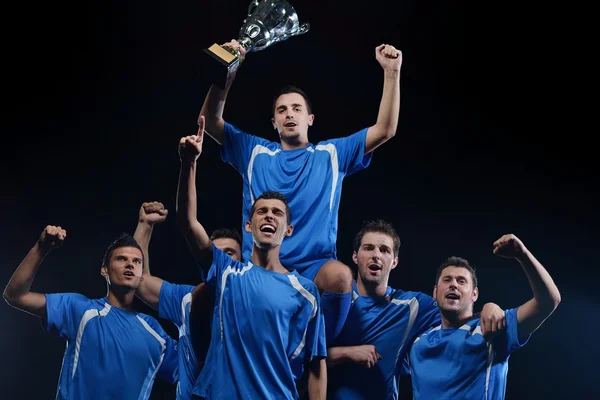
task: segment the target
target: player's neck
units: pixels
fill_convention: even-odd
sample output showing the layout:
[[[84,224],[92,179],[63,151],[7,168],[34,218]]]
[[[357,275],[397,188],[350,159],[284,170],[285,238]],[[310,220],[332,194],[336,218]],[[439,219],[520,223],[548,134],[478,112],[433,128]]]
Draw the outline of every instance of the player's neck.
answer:
[[[254,243],[253,247],[253,251],[251,255],[252,263],[261,267],[267,270],[280,273],[290,273],[285,267],[283,267],[279,259],[279,252],[280,246],[275,247],[267,249],[262,249],[255,245]]]
[[[132,309],[133,298],[135,294],[135,291],[128,288],[123,290],[122,289],[112,286],[108,289],[107,299],[110,305],[130,312],[134,312],[133,307]]]
[[[293,138],[287,139],[281,138],[280,142],[282,150],[294,150],[303,148],[307,148],[309,143],[307,137],[299,137],[297,138]]]
[[[387,281],[377,284],[371,284],[363,282],[360,278],[357,281],[357,285],[358,294],[361,296],[377,297],[381,297],[385,296],[387,289]]]
[[[472,319],[473,315],[472,311],[461,314],[453,313],[445,313],[441,310],[442,329],[451,328],[458,328],[465,324],[468,320]]]

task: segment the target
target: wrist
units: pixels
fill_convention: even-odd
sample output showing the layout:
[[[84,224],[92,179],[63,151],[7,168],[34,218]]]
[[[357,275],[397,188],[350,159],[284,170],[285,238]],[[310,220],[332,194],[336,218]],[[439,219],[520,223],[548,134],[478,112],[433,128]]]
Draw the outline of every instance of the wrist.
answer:
[[[41,255],[45,255],[51,251],[52,250],[52,246],[50,244],[42,242],[39,239],[35,244],[32,250],[36,252]]]
[[[182,158],[181,161],[181,168],[191,169],[196,167],[196,158],[192,159],[188,159]]]
[[[138,228],[140,228],[144,230],[152,230],[154,223],[150,221],[146,220],[141,217],[140,218],[138,221]]]
[[[387,79],[399,79],[400,75],[400,70],[392,69],[384,69],[384,78]]]

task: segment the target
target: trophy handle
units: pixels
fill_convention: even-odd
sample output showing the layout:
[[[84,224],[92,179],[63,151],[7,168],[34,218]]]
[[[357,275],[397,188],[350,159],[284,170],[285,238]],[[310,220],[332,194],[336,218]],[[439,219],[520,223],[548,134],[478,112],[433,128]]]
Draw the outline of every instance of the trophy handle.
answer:
[[[310,27],[310,24],[308,23],[303,23],[299,28],[298,32],[294,35],[294,36],[303,34],[309,31]]]
[[[258,8],[259,2],[259,0],[253,0],[250,4],[248,8],[248,17],[250,17],[254,11],[257,6]]]
[[[284,35],[281,39],[281,40],[285,40],[291,37],[300,35],[305,33],[309,31],[310,27],[310,23],[302,23],[304,24],[300,25],[297,31],[293,33],[288,33]]]

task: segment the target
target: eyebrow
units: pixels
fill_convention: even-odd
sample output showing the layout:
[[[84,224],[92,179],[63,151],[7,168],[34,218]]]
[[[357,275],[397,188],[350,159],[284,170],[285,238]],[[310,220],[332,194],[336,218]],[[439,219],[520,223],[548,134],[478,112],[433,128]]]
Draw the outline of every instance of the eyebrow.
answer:
[[[303,105],[298,103],[294,103],[290,105],[292,108],[299,107],[303,107]],[[283,104],[276,107],[277,110],[285,108],[287,108],[287,105]]]

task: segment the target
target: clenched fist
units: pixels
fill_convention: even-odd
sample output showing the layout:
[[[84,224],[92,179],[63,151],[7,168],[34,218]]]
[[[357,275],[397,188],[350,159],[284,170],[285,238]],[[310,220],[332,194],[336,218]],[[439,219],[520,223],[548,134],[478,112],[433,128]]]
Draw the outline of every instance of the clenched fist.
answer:
[[[65,240],[67,232],[59,226],[48,225],[41,234],[38,243],[43,247],[49,250],[58,247]]]
[[[156,202],[144,202],[140,208],[139,215],[139,221],[147,223],[150,225],[163,222],[166,218],[168,213],[168,210],[164,208],[163,203],[154,201]]]

